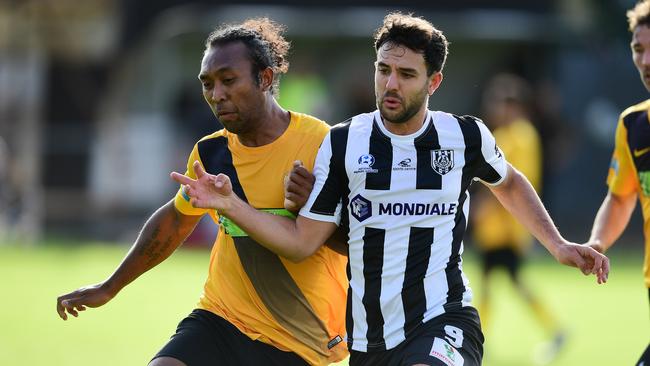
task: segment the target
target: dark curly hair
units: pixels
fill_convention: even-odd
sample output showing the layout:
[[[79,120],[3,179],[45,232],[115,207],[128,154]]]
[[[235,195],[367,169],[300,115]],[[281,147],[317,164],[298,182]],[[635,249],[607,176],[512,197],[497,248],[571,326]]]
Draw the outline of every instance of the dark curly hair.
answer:
[[[271,93],[277,97],[279,84],[279,77],[288,71],[289,63],[287,60],[287,54],[290,48],[290,43],[284,39],[283,35],[285,27],[265,17],[249,19],[240,24],[235,24],[225,25],[217,28],[209,34],[205,43],[206,50],[207,48],[218,45],[223,45],[234,42],[242,42],[248,49],[252,65],[252,75],[258,86],[260,81],[259,72],[269,67],[274,71],[274,79],[271,88]]]
[[[448,41],[442,32],[434,27],[430,22],[420,17],[416,17],[411,14],[406,15],[399,12],[389,13],[385,18],[382,25],[375,33],[375,48],[377,52],[385,43],[392,43],[402,45],[412,50],[423,54],[427,68],[427,75],[430,76],[436,72],[442,71],[445,63],[448,52]]]
[[[633,9],[627,11],[626,16],[627,14],[629,29],[632,32],[634,32],[635,28],[640,25],[650,26],[650,1],[646,0],[642,0],[637,3]]]

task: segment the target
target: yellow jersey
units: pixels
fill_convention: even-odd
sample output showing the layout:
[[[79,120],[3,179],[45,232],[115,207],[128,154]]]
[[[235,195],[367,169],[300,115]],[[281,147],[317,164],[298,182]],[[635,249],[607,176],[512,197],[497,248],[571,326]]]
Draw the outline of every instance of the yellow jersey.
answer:
[[[648,115],[650,108],[650,99],[624,110],[618,121],[615,138],[615,147],[608,174],[607,183],[611,192],[620,195],[626,195],[637,192],[641,204],[644,224],[645,250],[644,270],[645,285],[650,289],[650,150],[650,121]]]
[[[476,244],[484,250],[493,250],[510,247],[521,254],[532,244],[532,238],[528,231],[491,195],[484,195],[475,213],[475,225],[473,231]],[[514,167],[527,177],[533,186],[538,192],[541,185],[542,156],[540,136],[531,122],[525,119],[519,119],[509,124],[496,128],[493,133],[497,144]]]
[[[347,356],[347,348],[344,341],[347,282],[346,271],[347,259],[324,245],[312,256],[297,264],[278,256],[255,242],[225,217],[220,217],[215,211],[192,208],[185,193],[179,190],[175,198],[175,208],[185,215],[198,215],[209,214],[221,226],[211,253],[208,276],[197,308],[210,311],[230,322],[250,338],[269,344],[281,350],[293,352],[312,365],[324,365],[341,360]],[[318,149],[329,128],[326,123],[308,115],[292,112],[290,122],[285,132],[272,143],[258,147],[243,146],[235,134],[222,130],[201,139],[195,146],[188,159],[186,175],[195,178],[192,166],[197,159],[208,172],[213,174],[224,173],[230,177],[234,192],[253,207],[287,216],[289,212],[283,209],[284,195],[283,180],[295,160],[301,160],[307,169],[312,169]]]

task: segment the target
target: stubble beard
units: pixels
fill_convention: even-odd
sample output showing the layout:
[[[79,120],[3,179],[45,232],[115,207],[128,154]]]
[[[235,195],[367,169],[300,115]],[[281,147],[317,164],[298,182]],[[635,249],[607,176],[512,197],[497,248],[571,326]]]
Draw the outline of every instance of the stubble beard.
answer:
[[[425,103],[427,94],[426,90],[423,91],[410,100],[406,100],[402,99],[402,107],[401,111],[391,111],[384,107],[382,102],[384,97],[378,98],[377,103],[378,108],[383,119],[391,123],[400,124],[405,123],[418,113],[423,104]]]

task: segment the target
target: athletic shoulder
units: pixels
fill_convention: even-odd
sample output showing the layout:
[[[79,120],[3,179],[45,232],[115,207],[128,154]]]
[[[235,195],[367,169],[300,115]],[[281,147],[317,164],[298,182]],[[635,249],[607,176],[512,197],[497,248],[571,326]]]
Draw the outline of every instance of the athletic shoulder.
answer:
[[[620,118],[623,119],[627,116],[638,112],[647,111],[650,109],[650,99],[646,100],[631,106],[627,108],[621,113]]]
[[[435,117],[442,118],[453,118],[457,120],[461,125],[466,124],[472,125],[480,127],[485,126],[483,120],[475,116],[471,115],[458,115],[451,113],[439,111],[434,111],[433,113]]]
[[[227,137],[227,130],[223,129],[216,131],[199,139],[200,140],[196,143],[198,144],[209,140],[217,139],[221,137]]]
[[[290,111],[292,124],[294,130],[302,134],[315,135],[321,137],[325,136],[330,129],[330,125],[324,121],[314,116],[307,114],[298,112]]]

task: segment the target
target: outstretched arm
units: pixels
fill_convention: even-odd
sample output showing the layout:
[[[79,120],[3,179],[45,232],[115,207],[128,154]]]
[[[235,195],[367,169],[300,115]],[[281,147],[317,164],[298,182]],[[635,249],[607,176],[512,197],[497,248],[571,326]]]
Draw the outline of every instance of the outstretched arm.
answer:
[[[258,211],[240,199],[233,191],[229,177],[223,174],[213,175],[206,172],[198,161],[192,165],[197,178],[196,180],[175,172],[171,173],[171,178],[183,185],[185,192],[190,198],[192,206],[200,208],[216,209],[220,215],[224,215],[233,221],[257,242],[275,253],[295,262],[301,261],[314,253],[336,229],[335,223],[317,221],[301,216],[295,220]]]
[[[509,164],[506,180],[497,186],[490,187],[493,193],[505,208],[524,225],[559,262],[569,266],[578,267],[585,274],[591,273],[596,274],[598,283],[606,282],[609,270],[609,259],[591,248],[566,241],[560,234],[534,189],[526,177]]]
[[[625,195],[618,195],[609,191],[599,209],[594,222],[590,238],[587,244],[603,254],[620,236],[628,224],[633,211],[636,205],[637,195],[635,192]]]
[[[57,311],[62,320],[67,320],[67,313],[77,317],[79,311],[83,311],[88,307],[100,307],[116,296],[119,291],[142,274],[168,258],[193,230],[202,216],[190,216],[184,215],[177,211],[172,200],[160,208],[147,220],[135,242],[119,266],[108,279],[98,284],[87,286],[61,296],[57,297]]]

